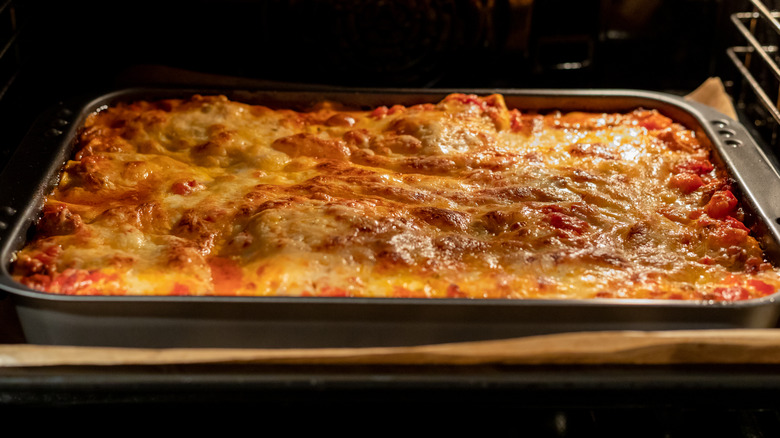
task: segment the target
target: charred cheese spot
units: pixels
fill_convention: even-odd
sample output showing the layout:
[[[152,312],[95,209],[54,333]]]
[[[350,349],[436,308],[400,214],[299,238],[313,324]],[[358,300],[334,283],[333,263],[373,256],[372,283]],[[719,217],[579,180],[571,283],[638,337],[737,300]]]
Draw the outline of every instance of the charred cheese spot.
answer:
[[[411,210],[412,215],[419,218],[428,224],[444,230],[464,231],[468,228],[470,220],[468,215],[462,212],[455,211],[436,207],[418,207]]]
[[[75,213],[71,212],[67,205],[61,204],[48,204],[44,207],[42,215],[38,223],[36,228],[38,232],[45,236],[64,235],[73,234],[83,227],[83,222],[81,216]]]

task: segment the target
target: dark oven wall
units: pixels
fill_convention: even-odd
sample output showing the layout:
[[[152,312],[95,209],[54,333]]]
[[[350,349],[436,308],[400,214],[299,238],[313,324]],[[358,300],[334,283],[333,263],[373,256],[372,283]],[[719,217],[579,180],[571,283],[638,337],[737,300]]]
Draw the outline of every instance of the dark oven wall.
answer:
[[[221,0],[104,2],[100,1],[5,0],[0,13],[2,40],[0,114],[3,118],[1,159],[5,160],[36,115],[46,106],[71,96],[136,85],[217,82],[242,86],[254,80],[350,86],[385,87],[488,87],[551,88],[613,87],[688,91],[719,70],[727,35],[722,31],[728,12],[740,6],[721,0],[426,0],[366,1],[354,0]]]

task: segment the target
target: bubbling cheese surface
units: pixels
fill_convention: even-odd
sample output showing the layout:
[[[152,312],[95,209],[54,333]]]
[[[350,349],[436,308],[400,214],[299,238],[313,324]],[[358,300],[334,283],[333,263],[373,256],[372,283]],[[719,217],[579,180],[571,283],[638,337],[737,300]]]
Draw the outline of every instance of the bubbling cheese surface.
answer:
[[[454,94],[436,103],[351,110],[325,104],[306,112],[251,105],[216,96],[119,104],[91,115],[79,135],[75,155],[63,168],[60,183],[47,198],[33,239],[14,257],[13,277],[28,287],[51,293],[90,295],[198,295],[555,299],[620,298],[735,301],[766,296],[776,292],[780,278],[744,222],[744,214],[725,172],[713,165],[709,141],[656,111],[640,109],[620,114],[573,112],[540,114],[507,108],[502,95],[481,96]]]

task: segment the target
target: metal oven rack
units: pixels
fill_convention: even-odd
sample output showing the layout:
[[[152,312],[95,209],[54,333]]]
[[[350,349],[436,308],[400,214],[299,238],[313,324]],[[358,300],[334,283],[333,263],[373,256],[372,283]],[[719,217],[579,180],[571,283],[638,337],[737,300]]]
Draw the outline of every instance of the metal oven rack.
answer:
[[[741,116],[746,118],[747,124],[754,126],[757,132],[775,155],[780,155],[780,65],[780,13],[778,5],[759,0],[749,0],[752,11],[737,12],[730,15],[730,19],[740,39],[739,44],[726,48],[726,54],[737,69],[738,74],[732,94]]]

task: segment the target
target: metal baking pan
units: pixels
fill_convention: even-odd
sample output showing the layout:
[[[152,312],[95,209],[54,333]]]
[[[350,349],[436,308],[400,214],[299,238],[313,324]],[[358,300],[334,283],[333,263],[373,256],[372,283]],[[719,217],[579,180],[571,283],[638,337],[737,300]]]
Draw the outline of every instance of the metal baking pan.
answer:
[[[575,300],[479,300],[453,299],[253,297],[189,297],[173,296],[137,297],[63,296],[34,291],[14,282],[8,271],[13,254],[23,245],[40,212],[45,195],[51,190],[74,145],[73,140],[85,118],[96,110],[123,100],[166,98],[218,93],[243,102],[303,109],[324,99],[361,107],[435,102],[452,92],[503,93],[508,106],[528,110],[628,111],[640,107],[657,110],[712,140],[717,160],[730,171],[744,206],[771,261],[780,263],[780,175],[775,162],[739,123],[711,109],[669,94],[632,90],[516,90],[512,89],[430,90],[368,90],[340,89],[295,91],[200,89],[128,89],[62,103],[40,115],[0,176],[0,288],[14,304],[27,341],[34,344],[134,347],[185,347],[302,348],[396,346],[482,340],[575,331],[612,330],[655,330],[775,327],[780,313],[778,293],[763,298],[737,302],[703,302],[609,299]]]

